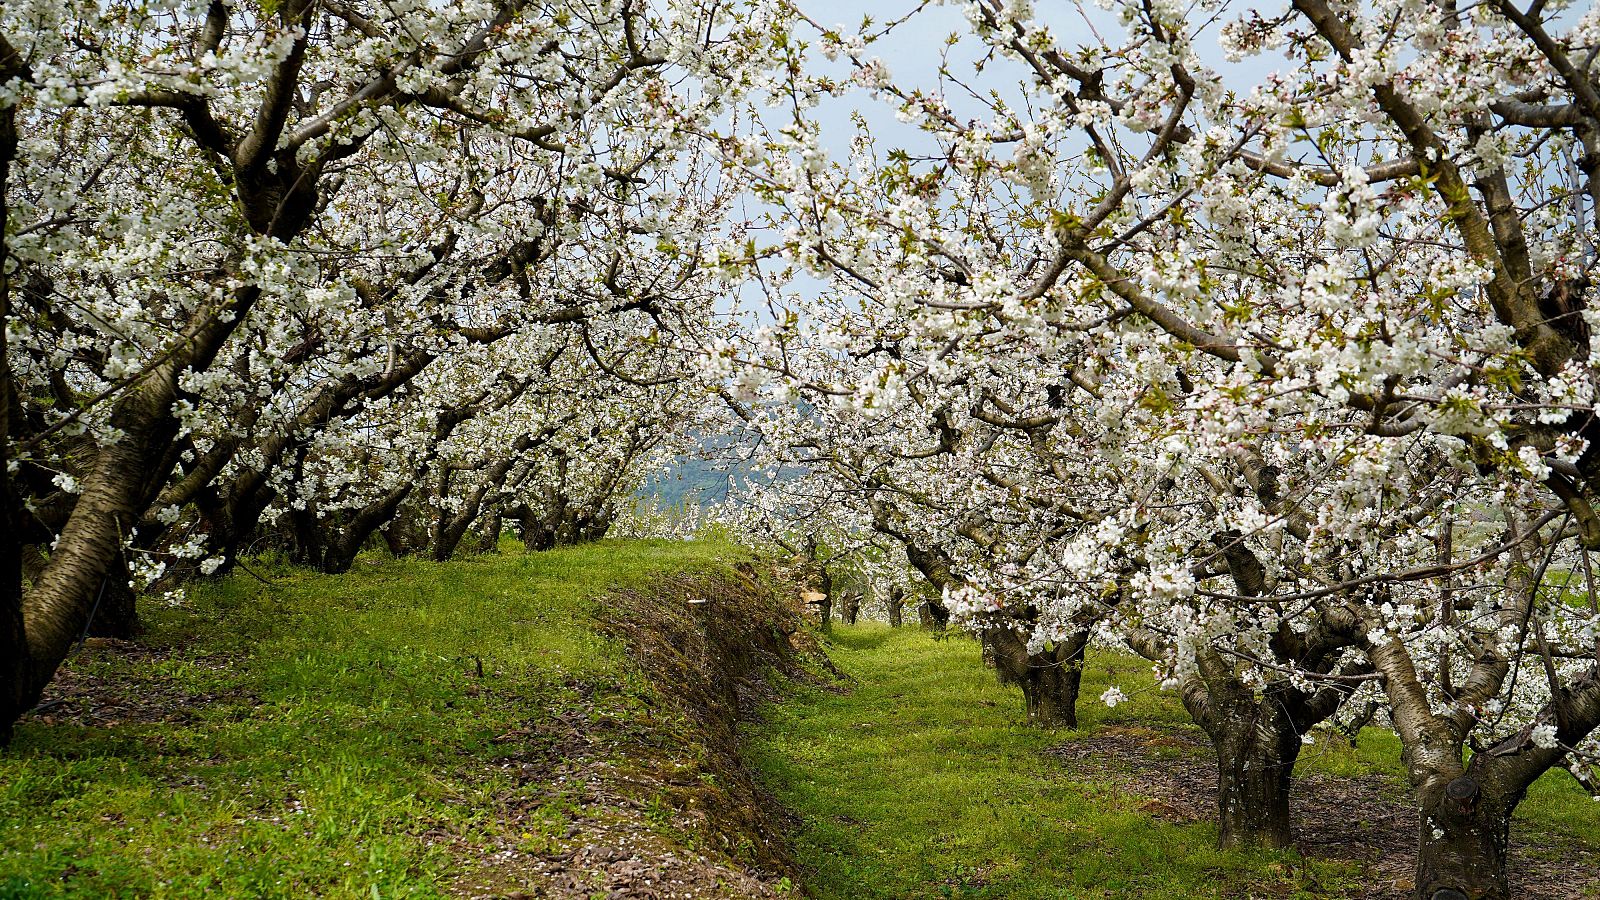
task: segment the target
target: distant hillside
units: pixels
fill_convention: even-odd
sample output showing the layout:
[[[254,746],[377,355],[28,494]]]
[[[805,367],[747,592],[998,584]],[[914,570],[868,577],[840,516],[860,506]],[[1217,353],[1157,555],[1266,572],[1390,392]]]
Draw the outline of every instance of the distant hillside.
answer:
[[[733,481],[740,473],[727,471],[726,463],[687,456],[681,456],[674,459],[668,472],[651,477],[640,486],[638,497],[656,500],[657,505],[665,507],[683,504],[705,506],[724,502],[729,496]]]

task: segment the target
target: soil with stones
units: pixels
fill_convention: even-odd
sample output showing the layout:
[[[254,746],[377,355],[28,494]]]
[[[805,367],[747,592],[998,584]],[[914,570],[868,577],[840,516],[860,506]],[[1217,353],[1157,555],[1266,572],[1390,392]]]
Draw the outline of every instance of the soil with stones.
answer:
[[[1418,816],[1403,785],[1384,775],[1345,777],[1317,774],[1296,778],[1291,809],[1296,848],[1306,856],[1351,861],[1361,866],[1368,889],[1348,900],[1410,900],[1414,886]],[[1129,727],[1109,729],[1052,747],[1047,752],[1077,776],[1120,783],[1134,795],[1146,798],[1139,807],[1156,818],[1182,823],[1210,821],[1216,816],[1216,756],[1198,731]],[[1554,834],[1514,826],[1509,868],[1514,895],[1525,900],[1579,900],[1600,896],[1600,848],[1581,845]]]

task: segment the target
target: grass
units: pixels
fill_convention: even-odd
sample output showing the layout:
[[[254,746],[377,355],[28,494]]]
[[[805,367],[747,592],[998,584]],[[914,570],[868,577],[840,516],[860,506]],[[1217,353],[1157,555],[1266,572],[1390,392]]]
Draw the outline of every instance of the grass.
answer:
[[[1178,824],[1154,819],[1140,808],[1143,798],[1131,795],[1107,777],[1074,776],[1045,749],[1112,729],[1194,729],[1172,694],[1133,688],[1150,683],[1148,665],[1132,658],[1095,653],[1084,676],[1080,732],[1048,731],[1023,724],[1019,692],[998,686],[981,664],[976,642],[963,639],[936,640],[916,630],[869,626],[835,628],[831,656],[855,681],[848,694],[804,686],[765,711],[762,722],[750,731],[749,757],[778,796],[804,823],[796,839],[796,856],[808,875],[807,887],[820,900],[943,898],[1053,898],[1333,897],[1360,894],[1360,873],[1352,864],[1303,858],[1294,852],[1223,852],[1216,849],[1212,824]],[[1306,749],[1300,769],[1335,774],[1394,774],[1396,792],[1404,791],[1394,737],[1369,728],[1354,749],[1335,736]],[[1596,806],[1561,773],[1551,773],[1531,793],[1522,813],[1535,827],[1600,839]],[[1130,693],[1130,700],[1110,710],[1095,698],[1113,683]]]
[[[560,753],[553,721],[576,721],[591,729],[667,727],[644,711],[658,705],[642,675],[595,626],[604,595],[664,575],[723,567],[737,552],[726,544],[613,541],[576,549],[435,563],[363,558],[350,574],[330,578],[285,567],[263,568],[270,585],[244,575],[198,584],[184,607],[147,609],[149,633],[136,647],[92,646],[73,657],[68,683],[114,685],[87,694],[104,705],[92,715],[30,717],[0,760],[0,898],[434,898],[470,875],[485,847],[552,847],[574,819],[579,799],[519,770],[520,763]],[[1212,827],[1155,821],[1108,773],[1074,775],[1044,749],[1117,729],[1194,729],[1173,696],[1150,688],[1147,663],[1097,654],[1085,678],[1082,733],[1049,732],[1023,725],[1019,693],[996,685],[969,639],[935,640],[915,630],[865,626],[834,631],[833,659],[857,679],[851,694],[798,685],[750,731],[749,757],[803,824],[795,848],[816,898],[974,898],[1340,896],[1354,892],[1354,867],[1285,853],[1219,853]],[[1524,826],[1600,844],[1600,808],[1557,772],[1537,784],[1520,811]],[[1334,738],[1306,750],[1301,770],[1343,775],[1378,772],[1399,779],[1398,748],[1392,736],[1369,728],[1355,749]],[[1132,696],[1113,710],[1094,699],[1114,683]],[[645,813],[669,828],[674,809],[664,801]],[[1181,745],[1166,745],[1156,755],[1186,753]]]
[[[732,551],[725,544],[611,541],[574,549],[433,563],[363,558],[349,575],[329,577],[278,567],[267,585],[243,574],[199,585],[182,608],[148,610],[145,644],[166,650],[142,657],[90,648],[70,662],[76,677],[133,684],[137,694],[92,725],[25,719],[12,749],[0,754],[0,900],[37,897],[345,897],[366,900],[438,897],[462,864],[457,849],[500,834],[494,806],[520,790],[516,776],[496,765],[510,753],[501,735],[536,741],[540,722],[579,708],[622,716],[648,701],[648,688],[625,661],[620,646],[597,635],[593,624],[603,593],[663,574],[718,566]],[[547,802],[537,818],[555,832],[565,819],[560,804]],[[542,835],[526,831],[510,839],[537,843]]]

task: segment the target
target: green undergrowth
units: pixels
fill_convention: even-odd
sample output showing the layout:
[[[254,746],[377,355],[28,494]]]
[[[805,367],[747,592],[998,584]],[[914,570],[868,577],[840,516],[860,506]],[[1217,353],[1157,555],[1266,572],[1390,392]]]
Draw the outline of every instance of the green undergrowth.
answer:
[[[625,660],[621,646],[595,631],[602,595],[667,574],[723,568],[737,551],[721,543],[611,542],[535,554],[512,553],[439,563],[362,557],[349,575],[325,576],[284,567],[262,567],[194,587],[183,606],[147,610],[148,633],[135,645],[92,642],[70,660],[62,696],[86,688],[89,697],[24,720],[12,748],[0,753],[0,900],[35,897],[341,897],[369,899],[436,897],[462,865],[461,848],[511,841],[532,846],[564,827],[560,803],[550,803],[512,836],[494,816],[494,802],[518,791],[517,773],[501,765],[512,742],[523,749],[546,738],[542,725],[563,716],[626,718],[652,703],[649,686]]]
[[[1024,724],[1019,691],[999,686],[981,663],[976,642],[961,638],[935,639],[920,631],[869,625],[834,630],[829,654],[852,679],[847,692],[797,684],[750,729],[747,755],[777,796],[800,820],[793,847],[811,893],[820,900],[943,898],[1060,898],[1343,897],[1364,895],[1363,875],[1353,863],[1305,858],[1294,852],[1218,851],[1214,825],[1163,820],[1113,749],[1073,767],[1046,751],[1079,742],[1144,736],[1144,767],[1187,755],[1197,778],[1211,778],[1210,765],[1194,766],[1204,741],[1173,694],[1153,689],[1148,663],[1129,657],[1091,652],[1079,705],[1082,730],[1045,730]],[[1394,736],[1369,727],[1353,749],[1341,735],[1324,735],[1302,757],[1301,774],[1383,775],[1404,796]],[[1533,789],[1521,815],[1531,827],[1600,843],[1596,804],[1554,772]],[[1096,698],[1113,684],[1128,692],[1129,700],[1109,709]]]

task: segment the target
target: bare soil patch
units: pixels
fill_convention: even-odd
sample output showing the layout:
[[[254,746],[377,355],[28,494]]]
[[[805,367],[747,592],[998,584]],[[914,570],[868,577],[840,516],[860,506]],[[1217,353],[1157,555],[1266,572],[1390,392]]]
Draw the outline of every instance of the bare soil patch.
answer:
[[[177,683],[176,679],[161,675],[161,664],[176,657],[176,650],[129,640],[96,637],[87,639],[76,655],[62,665],[30,717],[48,724],[67,723],[83,727],[108,728],[126,724],[192,723],[206,707],[224,701],[248,700],[248,696],[236,691],[197,692]],[[184,659],[185,666],[227,670],[230,660],[220,656]],[[90,657],[99,665],[86,665],[78,661]]]

